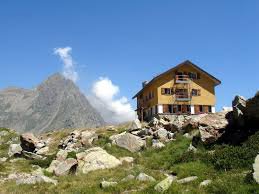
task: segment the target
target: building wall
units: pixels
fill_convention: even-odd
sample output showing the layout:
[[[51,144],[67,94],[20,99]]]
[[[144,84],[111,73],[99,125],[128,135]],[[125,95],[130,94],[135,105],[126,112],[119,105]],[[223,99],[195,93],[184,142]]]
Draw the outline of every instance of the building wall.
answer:
[[[190,89],[199,89],[201,92],[201,96],[193,96],[191,102],[191,104],[200,105],[215,105],[216,102],[214,86],[215,83],[205,74],[201,72],[199,72],[191,66],[185,65],[187,66],[183,66],[176,70],[179,72],[181,71],[184,72],[193,72],[200,73],[200,79],[194,80],[190,82]],[[161,89],[164,88],[171,88],[176,84],[175,81],[175,70],[170,72],[158,79],[154,85],[158,86],[157,88],[158,104],[190,104],[190,102],[182,102],[176,101],[174,95],[162,95],[161,93]]]
[[[152,112],[153,113],[156,106],[157,106],[157,111],[161,113],[161,106],[168,104],[180,104],[185,105],[183,104],[200,105],[206,105],[214,107],[216,102],[215,93],[215,84],[208,75],[204,73],[199,71],[192,66],[188,65],[184,65],[174,70],[173,70],[162,76],[156,80],[150,85],[146,86],[142,93],[142,99],[140,99],[140,95],[137,97],[138,101],[138,107],[146,107],[146,115],[149,108],[153,107]],[[167,95],[161,94],[161,88],[173,88],[175,85],[175,75],[176,71],[181,72],[194,72],[200,74],[200,79],[192,80],[190,83],[190,89],[198,89],[202,92],[200,96],[193,96],[191,100],[187,102],[185,101],[175,101],[175,95]],[[146,100],[146,96],[148,96],[150,92],[154,92],[154,98]],[[140,111],[137,112],[140,118]],[[197,108],[192,107],[192,111]]]

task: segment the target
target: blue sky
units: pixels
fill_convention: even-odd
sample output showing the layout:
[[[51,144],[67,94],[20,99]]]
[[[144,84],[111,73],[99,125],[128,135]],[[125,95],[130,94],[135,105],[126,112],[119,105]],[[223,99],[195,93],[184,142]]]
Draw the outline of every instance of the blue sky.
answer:
[[[238,0],[217,0],[212,1],[204,0],[181,0],[177,1],[157,0],[108,0],[97,0],[93,1],[81,0],[74,1],[48,0],[43,1],[27,0],[23,1],[3,0],[0,4],[0,65],[1,69],[0,88],[4,88],[8,86],[18,86],[28,88],[34,87],[51,74],[62,71],[62,64],[58,57],[53,54],[53,48],[71,46],[73,59],[76,63],[76,70],[79,75],[78,84],[82,90],[87,92],[95,81],[101,77],[107,77],[120,88],[120,96],[126,96],[135,108],[135,102],[130,99],[140,89],[142,80],[149,80],[156,75],[187,59],[192,61],[222,81],[221,85],[217,87],[217,107],[229,106],[234,96],[240,94],[249,97],[253,96],[258,89],[259,77],[259,0],[244,1]]]

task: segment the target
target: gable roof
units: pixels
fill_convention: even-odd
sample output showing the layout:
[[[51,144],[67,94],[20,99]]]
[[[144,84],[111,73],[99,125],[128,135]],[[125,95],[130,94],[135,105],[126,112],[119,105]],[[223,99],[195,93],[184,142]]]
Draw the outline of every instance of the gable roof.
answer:
[[[137,94],[132,97],[132,99],[136,98],[144,89],[156,80],[166,74],[182,66],[188,64],[186,65],[190,65],[199,71],[203,73],[213,80],[215,82],[215,86],[216,86],[222,83],[221,82],[221,81],[210,74],[196,65],[190,61],[188,60],[185,61],[172,68],[168,70],[163,73],[160,74],[155,77],[145,85],[146,86],[142,88]]]

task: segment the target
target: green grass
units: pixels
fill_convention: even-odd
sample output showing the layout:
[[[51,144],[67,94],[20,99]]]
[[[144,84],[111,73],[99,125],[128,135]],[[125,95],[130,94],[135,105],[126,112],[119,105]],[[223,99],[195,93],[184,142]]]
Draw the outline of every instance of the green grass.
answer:
[[[125,149],[113,145],[107,146],[110,143],[109,136],[118,132],[107,132],[103,131],[99,133],[99,140],[94,142],[94,146],[98,146],[102,147],[117,158],[127,156],[135,157],[134,165],[125,163],[114,169],[103,170],[92,172],[86,175],[82,174],[59,177],[53,177],[52,174],[44,172],[46,175],[58,180],[58,186],[44,183],[33,185],[21,185],[17,186],[14,182],[8,182],[1,185],[1,192],[4,193],[62,193],[90,194],[115,193],[121,193],[125,191],[134,191],[131,193],[137,193],[150,194],[155,193],[154,186],[166,177],[163,173],[175,173],[179,178],[184,178],[190,176],[198,176],[198,179],[190,183],[184,184],[173,183],[166,193],[172,193],[179,194],[183,193],[198,194],[234,194],[259,193],[259,185],[254,182],[251,176],[251,166],[253,162],[255,153],[259,150],[257,146],[259,134],[252,136],[243,144],[234,148],[230,146],[224,145],[207,148],[199,145],[196,153],[186,151],[191,141],[181,135],[177,136],[176,141],[168,142],[164,148],[157,150],[149,146],[139,153],[132,153]],[[11,172],[12,169],[18,172],[28,172],[32,170],[32,164],[36,164],[42,167],[46,168],[52,159],[51,156],[41,164],[42,161],[18,161],[12,164],[8,163],[3,166],[0,165],[4,172]],[[141,182],[134,180],[124,182],[120,182],[120,180],[130,174],[137,176],[141,171],[154,177],[157,182]],[[106,189],[101,189],[99,185],[102,180],[113,181],[117,181],[118,185],[114,187]],[[206,179],[213,180],[209,186],[200,188],[199,183]],[[221,165],[226,163],[234,164],[236,161],[237,165],[232,165],[226,172],[225,168],[217,168],[218,163]],[[59,134],[56,132],[55,145],[59,142],[60,138],[65,136],[65,133]],[[212,149],[216,150],[213,155],[206,153]],[[244,159],[238,157],[244,157],[247,164],[239,163]],[[74,157],[74,153],[70,153],[68,157]],[[53,150],[56,150],[53,143]],[[215,159],[213,162],[210,157]],[[233,152],[233,149],[239,153]],[[250,152],[246,151],[250,148]]]
[[[10,130],[5,128],[0,128],[0,132],[4,131],[8,132],[7,135],[1,136],[0,137],[0,142],[1,140],[0,147],[0,157],[7,157],[8,155],[8,150],[10,145],[6,143],[9,141],[15,138],[17,138],[19,141],[18,134],[13,131]],[[14,143],[18,143],[18,141],[13,141],[15,142],[11,142]]]

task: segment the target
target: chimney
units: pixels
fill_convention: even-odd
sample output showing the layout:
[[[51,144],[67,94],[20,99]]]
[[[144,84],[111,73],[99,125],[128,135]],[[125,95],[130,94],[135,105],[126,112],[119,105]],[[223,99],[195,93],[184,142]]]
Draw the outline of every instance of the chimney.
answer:
[[[143,89],[148,83],[148,81],[143,81],[142,84]]]

